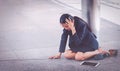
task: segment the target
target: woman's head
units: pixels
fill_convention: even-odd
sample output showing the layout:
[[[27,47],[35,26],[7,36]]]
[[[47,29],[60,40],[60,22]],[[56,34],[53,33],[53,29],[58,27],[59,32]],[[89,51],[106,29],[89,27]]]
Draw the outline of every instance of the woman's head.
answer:
[[[60,23],[64,29],[65,27],[66,30],[70,30],[70,29],[66,21],[66,19],[71,19],[73,21],[74,20],[73,16],[72,16],[69,14],[64,14],[62,15],[61,15],[60,19]]]

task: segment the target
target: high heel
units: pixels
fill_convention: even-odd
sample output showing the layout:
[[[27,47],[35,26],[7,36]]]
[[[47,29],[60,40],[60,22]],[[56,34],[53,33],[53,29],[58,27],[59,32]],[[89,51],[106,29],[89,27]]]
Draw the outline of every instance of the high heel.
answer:
[[[110,56],[117,56],[118,52],[119,51],[115,49],[111,49],[109,50]]]

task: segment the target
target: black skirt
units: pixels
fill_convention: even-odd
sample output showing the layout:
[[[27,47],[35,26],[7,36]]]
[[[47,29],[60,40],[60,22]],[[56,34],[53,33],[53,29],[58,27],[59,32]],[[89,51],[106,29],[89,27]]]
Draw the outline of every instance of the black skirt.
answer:
[[[91,41],[88,41],[86,45],[86,42],[85,42],[79,46],[75,46],[74,44],[71,43],[69,46],[71,51],[72,50],[74,52],[85,52],[97,50],[99,47],[98,41],[94,38],[90,38]]]

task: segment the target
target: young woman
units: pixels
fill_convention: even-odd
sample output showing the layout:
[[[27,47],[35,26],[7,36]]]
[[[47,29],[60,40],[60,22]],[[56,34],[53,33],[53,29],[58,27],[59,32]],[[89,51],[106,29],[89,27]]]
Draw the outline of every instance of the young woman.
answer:
[[[59,53],[53,56],[49,57],[51,59],[57,59],[61,57],[62,53],[64,53],[65,58],[79,60],[84,60],[92,57],[98,54],[105,53],[109,53],[105,51],[104,51],[100,48],[99,47],[98,40],[97,42],[96,37],[91,31],[91,30],[85,21],[84,21],[80,18],[76,16],[74,16],[74,17],[69,14],[63,14],[60,18],[60,23],[64,29],[63,28],[63,33],[61,37],[61,41],[59,51]],[[69,47],[70,49],[65,51],[66,44],[68,37],[69,35]]]

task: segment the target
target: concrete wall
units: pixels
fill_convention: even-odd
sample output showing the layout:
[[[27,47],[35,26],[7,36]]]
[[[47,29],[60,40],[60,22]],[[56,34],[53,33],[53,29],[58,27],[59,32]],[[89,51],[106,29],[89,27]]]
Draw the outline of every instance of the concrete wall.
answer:
[[[101,17],[114,23],[120,25],[120,0],[101,0]]]

